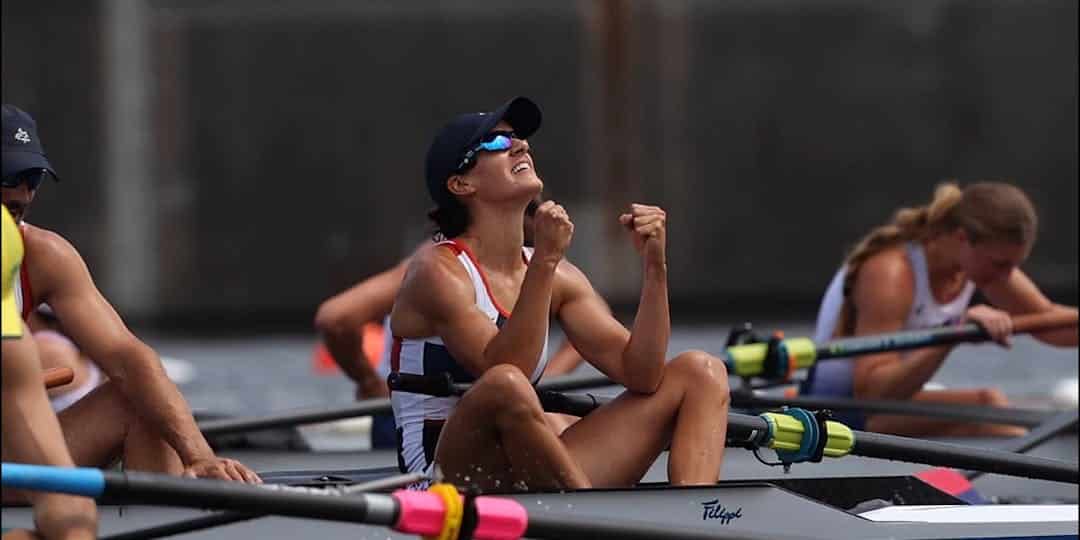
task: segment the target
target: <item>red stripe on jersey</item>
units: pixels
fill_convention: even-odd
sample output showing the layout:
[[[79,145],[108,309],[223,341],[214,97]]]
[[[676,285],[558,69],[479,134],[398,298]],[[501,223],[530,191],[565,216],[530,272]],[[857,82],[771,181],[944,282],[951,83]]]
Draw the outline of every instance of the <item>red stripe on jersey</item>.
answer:
[[[480,276],[486,291],[492,303],[500,314],[504,317],[509,318],[511,313],[504,309],[499,303],[495,296],[492,292],[485,274],[477,259],[466,244],[456,242],[455,240],[450,240],[458,249],[466,254],[476,268]]]
[[[31,284],[29,278],[29,274],[25,247],[24,254],[22,263],[20,267],[20,285],[22,293],[22,317],[24,321],[27,321],[35,306]],[[22,226],[18,228],[24,247],[26,244],[24,230]]]

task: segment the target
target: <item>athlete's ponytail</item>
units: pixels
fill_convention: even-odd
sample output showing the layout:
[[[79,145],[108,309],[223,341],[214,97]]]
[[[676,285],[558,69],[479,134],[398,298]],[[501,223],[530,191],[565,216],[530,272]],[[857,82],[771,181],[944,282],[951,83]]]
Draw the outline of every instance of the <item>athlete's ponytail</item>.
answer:
[[[427,214],[429,218],[435,225],[435,230],[432,238],[436,241],[455,238],[464,232],[470,223],[470,217],[468,209],[454,197],[450,197],[447,201],[432,209]]]
[[[925,239],[938,228],[953,209],[959,204],[963,197],[963,192],[953,183],[946,183],[938,186],[933,199],[929,204],[919,207],[899,209],[889,223],[877,227],[861,239],[849,253],[845,261],[849,276],[864,262],[872,256],[899,243]]]
[[[972,184],[961,190],[955,183],[949,182],[937,186],[932,202],[924,206],[899,209],[890,222],[874,229],[860,240],[845,259],[844,304],[841,313],[840,335],[851,335],[854,330],[854,311],[849,300],[859,270],[862,264],[876,254],[902,243],[924,240],[959,229],[964,230],[971,242],[998,241],[1031,247],[1035,240],[1037,227],[1037,216],[1033,206],[1025,194],[1015,186],[998,182],[981,182]]]

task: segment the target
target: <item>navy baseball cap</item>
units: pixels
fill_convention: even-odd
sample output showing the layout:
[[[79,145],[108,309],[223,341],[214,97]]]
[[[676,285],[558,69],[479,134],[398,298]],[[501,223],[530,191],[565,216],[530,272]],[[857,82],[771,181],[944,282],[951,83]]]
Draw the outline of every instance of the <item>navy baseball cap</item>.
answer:
[[[524,97],[516,97],[494,111],[462,114],[444,126],[436,135],[428,151],[426,159],[426,180],[429,193],[435,203],[441,205],[450,202],[453,197],[446,186],[446,180],[456,172],[465,154],[482,140],[500,121],[505,120],[513,129],[518,138],[525,139],[535,133],[540,126],[542,117],[540,109],[532,100]]]
[[[25,170],[39,168],[48,170],[54,179],[59,180],[58,176],[45,155],[38,132],[36,123],[31,116],[17,107],[7,104],[2,104],[2,177],[8,177]]]

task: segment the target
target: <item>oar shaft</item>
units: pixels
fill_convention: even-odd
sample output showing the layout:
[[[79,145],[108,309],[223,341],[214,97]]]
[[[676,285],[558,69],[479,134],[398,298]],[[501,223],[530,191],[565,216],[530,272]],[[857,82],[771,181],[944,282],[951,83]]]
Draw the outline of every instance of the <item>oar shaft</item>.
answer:
[[[242,512],[383,525],[392,525],[396,519],[396,509],[390,496],[362,494],[346,497],[313,495],[309,492],[294,492],[232,482],[205,480],[195,481],[156,474],[135,472],[119,473],[105,470],[105,494],[130,497],[144,504],[223,509]]]
[[[843,358],[883,352],[900,351],[947,344],[982,341],[986,340],[987,336],[982,328],[972,322],[961,326],[944,327],[921,330],[915,330],[882,335],[862,336],[838,339],[817,346],[817,361],[835,358]]]
[[[858,410],[867,413],[909,415],[961,420],[969,422],[982,422],[1032,427],[1038,426],[1051,417],[1049,413],[1042,411],[1013,408],[1001,408],[953,404],[941,404],[912,401],[874,400],[860,400],[828,396],[782,397],[756,396],[733,392],[731,405],[736,408],[745,409],[765,409],[786,406],[817,410],[826,409],[835,411],[842,410]]]
[[[1008,441],[999,449],[1011,452],[1024,453],[1067,430],[1076,428],[1080,417],[1075,409],[1071,411],[1062,412],[1048,419],[1024,436]]]
[[[264,514],[230,511],[225,511],[206,516],[157,525],[143,529],[129,531],[101,538],[101,540],[145,540],[181,534],[263,517]],[[393,475],[336,489],[342,495],[376,491],[387,489],[399,488],[426,478],[423,474],[407,474],[403,475]]]
[[[937,441],[926,441],[870,432],[856,432],[855,445],[850,454],[855,455],[970,470],[1055,481],[1074,484],[1080,483],[1080,471],[1077,464],[990,449],[956,445]]]
[[[729,375],[787,380],[796,369],[811,367],[815,362],[825,360],[967,342],[977,342],[989,339],[989,335],[974,322],[962,325],[844,338],[822,343],[815,343],[806,337],[745,344],[728,347],[723,354]],[[1014,333],[1027,333],[1071,327],[1075,328],[1077,324],[1077,313],[1063,310],[1047,313],[1020,315],[1013,318]]]
[[[1080,470],[1076,463],[1040,458],[993,449],[989,449],[859,431],[854,431],[855,443],[849,454],[869,457],[979,471],[1063,482],[1075,484],[1080,483]],[[768,430],[768,424],[762,417],[735,413],[728,413],[728,438],[735,440],[754,438]],[[568,394],[563,396],[563,402],[568,403],[571,411],[579,411],[593,404],[602,405],[612,398]],[[554,410],[551,412],[567,412],[562,410]]]
[[[262,514],[257,514],[237,512],[219,512],[207,516],[176,522],[163,524],[132,531],[128,531],[101,537],[98,540],[147,540],[177,535],[250,520],[262,517]]]
[[[1060,413],[1041,424],[1024,436],[1008,441],[997,449],[1009,452],[1024,453],[1067,430],[1076,429],[1079,415],[1077,410]],[[984,474],[984,470],[965,473],[969,480],[973,480]]]
[[[376,414],[382,414],[391,412],[390,399],[383,398],[379,399],[368,400],[344,407],[329,408],[307,409],[274,415],[252,418],[209,420],[198,423],[201,430],[205,436],[247,432],[323,422]]]
[[[890,334],[845,338],[831,341],[817,346],[817,360],[833,358],[847,357],[891,351],[897,351],[955,343],[984,341],[990,338],[981,327],[974,323],[969,323],[962,325],[901,332]],[[1017,316],[1013,318],[1014,334],[1020,334],[1078,326],[1076,313],[1062,311]]]

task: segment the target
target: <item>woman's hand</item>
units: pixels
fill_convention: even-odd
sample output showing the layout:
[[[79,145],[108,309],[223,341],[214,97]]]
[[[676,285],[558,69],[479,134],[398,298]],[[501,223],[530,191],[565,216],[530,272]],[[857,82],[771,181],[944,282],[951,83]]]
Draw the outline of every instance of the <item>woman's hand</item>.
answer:
[[[183,476],[190,478],[210,478],[230,481],[236,481],[256,484],[263,482],[256,473],[238,461],[228,458],[214,457],[200,460],[185,468]]]
[[[619,216],[619,222],[630,232],[635,248],[647,264],[666,265],[666,212],[659,207],[633,203],[627,212]]]
[[[991,338],[994,341],[1005,347],[1011,347],[1011,335],[1013,332],[1013,322],[1009,313],[991,307],[986,305],[978,305],[968,309],[965,319],[974,322],[984,329]]]
[[[533,218],[533,232],[535,249],[533,259],[556,263],[562,259],[571,241],[574,229],[574,225],[570,220],[566,211],[562,206],[552,201],[546,201],[539,205]]]

